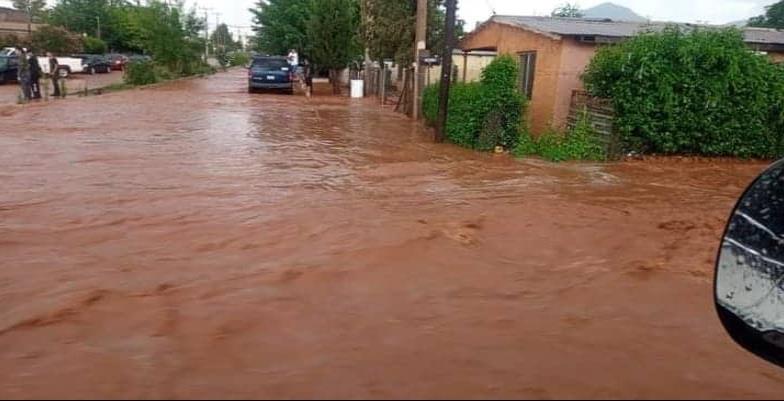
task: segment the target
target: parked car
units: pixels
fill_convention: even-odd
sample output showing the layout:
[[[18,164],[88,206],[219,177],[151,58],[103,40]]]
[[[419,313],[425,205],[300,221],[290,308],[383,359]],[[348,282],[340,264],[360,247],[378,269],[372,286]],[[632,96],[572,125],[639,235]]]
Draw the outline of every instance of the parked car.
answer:
[[[129,59],[127,56],[120,54],[110,54],[106,56],[108,57],[111,64],[112,70],[117,71],[122,71],[127,63]]]
[[[294,84],[294,75],[288,62],[284,57],[254,57],[249,68],[248,79],[248,89],[249,93],[254,93],[259,90],[281,90],[289,94],[293,94]]]
[[[127,63],[142,62],[148,62],[152,61],[152,57],[145,55],[132,55],[128,57]]]
[[[7,82],[12,82],[17,80],[18,70],[18,58],[11,56],[0,56],[0,84],[3,84]]]
[[[106,56],[100,55],[75,55],[74,57],[82,59],[82,63],[84,72],[92,75],[96,73],[111,73],[112,69],[112,64]]]
[[[84,72],[83,60],[81,58],[69,57],[61,57],[57,56],[58,64],[58,68],[57,72],[61,78],[66,78],[73,73],[80,73]],[[5,48],[0,52],[0,56],[14,58],[18,57],[16,48]],[[45,74],[49,74],[49,64],[46,60],[46,57],[39,55],[39,62],[42,69]]]

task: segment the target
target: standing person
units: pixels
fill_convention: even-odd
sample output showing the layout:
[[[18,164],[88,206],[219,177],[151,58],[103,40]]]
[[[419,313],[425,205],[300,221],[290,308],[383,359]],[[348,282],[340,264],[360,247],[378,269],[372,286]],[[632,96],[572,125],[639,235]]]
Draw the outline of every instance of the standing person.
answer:
[[[303,60],[303,70],[305,89],[306,95],[308,98],[312,97],[313,89],[313,68],[311,64],[310,64],[308,60]]]
[[[18,79],[21,90],[22,101],[26,103],[32,98],[31,90],[31,83],[30,66],[27,57],[27,50],[23,48],[17,48],[18,56]]]
[[[288,55],[287,59],[294,73],[297,73],[297,69],[299,65],[299,57],[297,52],[295,49],[291,49]]]
[[[33,52],[30,52],[28,58],[29,56],[29,65],[31,80],[31,86],[32,98],[37,100],[41,98],[40,80],[42,72],[42,70],[37,57]]]
[[[49,74],[53,85],[54,91],[53,96],[56,98],[62,97],[61,96],[60,86],[58,81],[59,75],[58,71],[59,63],[58,61],[51,52],[47,52],[47,56],[49,65]]]

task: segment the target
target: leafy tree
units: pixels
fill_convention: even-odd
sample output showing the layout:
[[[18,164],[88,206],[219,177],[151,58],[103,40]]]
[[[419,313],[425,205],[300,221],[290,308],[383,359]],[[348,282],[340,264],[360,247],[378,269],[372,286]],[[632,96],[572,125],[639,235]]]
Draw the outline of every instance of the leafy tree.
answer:
[[[84,51],[89,54],[104,54],[108,51],[108,47],[105,41],[97,38],[91,37],[85,37],[83,43],[84,41]]]
[[[124,22],[127,13],[133,8],[127,0],[57,0],[49,15],[49,22],[54,25],[63,27],[73,32],[98,37],[107,42],[109,47],[120,50],[134,50],[127,47],[128,35],[122,30],[127,26]]]
[[[220,51],[227,53],[240,49],[241,45],[236,41],[234,39],[233,35],[226,24],[220,24],[212,34],[210,40],[211,44],[216,51]]]
[[[253,15],[253,29],[255,33],[253,47],[258,51],[270,54],[284,55],[288,53],[290,49],[297,49],[301,53],[306,54],[308,28],[307,26],[310,15],[311,0],[259,0],[255,8],[249,9]]]
[[[416,1],[412,0],[362,0],[360,4],[362,9],[362,36],[365,44],[370,51],[371,57],[375,59],[394,59],[397,63],[405,65],[410,64],[413,60],[415,45]],[[439,54],[444,45],[444,37],[445,15],[444,0],[428,0],[428,20],[427,43],[429,48]],[[464,33],[464,21],[459,21],[456,32],[459,39]]]
[[[47,15],[47,5],[46,0],[13,0],[12,4],[13,8],[26,12],[30,18],[30,22],[41,22],[45,20]]]
[[[581,10],[577,4],[565,3],[552,11],[551,15],[552,17],[573,18],[583,18],[584,14]]]
[[[129,32],[130,46],[141,49],[153,56],[157,63],[167,68],[175,74],[189,75],[195,72],[195,68],[199,65],[204,43],[199,34],[199,26],[195,11],[185,12],[181,3],[172,5],[160,0],[149,0],[147,6],[129,8],[125,27]]]
[[[311,62],[319,68],[329,69],[334,92],[339,93],[338,71],[344,68],[352,61],[356,60],[361,54],[361,49],[359,43],[359,6],[356,0],[312,0],[310,17],[308,23],[307,38]]]
[[[750,19],[749,26],[756,27],[784,29],[784,0],[783,0],[766,7],[766,14]]]
[[[61,27],[47,26],[43,26],[32,33],[31,42],[31,47],[38,52],[50,52],[61,55],[64,54],[78,53],[82,51],[84,46],[82,37],[67,30]]]

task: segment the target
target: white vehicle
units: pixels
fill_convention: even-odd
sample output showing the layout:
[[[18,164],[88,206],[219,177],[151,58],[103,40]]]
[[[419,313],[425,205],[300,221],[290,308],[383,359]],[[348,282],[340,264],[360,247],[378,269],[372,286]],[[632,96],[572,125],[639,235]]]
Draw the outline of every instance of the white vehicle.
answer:
[[[58,73],[61,78],[67,78],[70,74],[77,73],[82,73],[86,71],[86,65],[84,64],[85,60],[81,58],[69,57],[56,57],[58,62]],[[44,73],[49,75],[49,64],[47,58],[39,55],[39,63]],[[13,57],[17,55],[17,50],[14,48],[4,48],[0,53],[0,55]]]

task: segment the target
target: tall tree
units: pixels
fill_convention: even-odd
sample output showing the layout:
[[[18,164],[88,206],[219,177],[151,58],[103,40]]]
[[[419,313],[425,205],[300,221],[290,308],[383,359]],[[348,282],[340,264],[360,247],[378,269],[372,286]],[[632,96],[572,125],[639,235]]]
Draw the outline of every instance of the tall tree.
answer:
[[[290,49],[297,49],[300,53],[307,54],[307,47],[308,21],[310,14],[311,0],[259,0],[256,6],[249,11],[253,14],[254,48],[258,51],[271,54],[284,55],[288,53]]]
[[[49,15],[49,22],[53,25],[63,27],[73,32],[99,37],[108,43],[109,47],[120,50],[132,50],[123,46],[128,40],[126,33],[122,31],[126,24],[127,13],[132,6],[127,0],[57,0]]]
[[[235,41],[233,35],[230,31],[228,25],[224,24],[220,24],[212,34],[210,40],[213,47],[217,50],[225,52],[231,52],[239,49],[240,45]]]
[[[416,12],[416,1],[410,0],[362,0],[362,38],[374,59],[394,59],[398,64],[407,65],[413,62]],[[444,37],[445,15],[444,0],[428,0],[428,20],[427,43],[433,54],[440,52],[444,45]],[[459,21],[456,32],[459,39],[463,35],[464,21]]]
[[[312,0],[310,16],[308,20],[307,38],[311,62],[319,68],[329,69],[334,92],[339,94],[339,85],[337,72],[361,56],[361,49],[359,39],[359,3],[355,0]]]
[[[772,28],[779,29],[784,29],[784,0],[783,0],[766,7],[766,14],[750,19],[749,26],[754,27]]]
[[[28,16],[28,33],[32,33],[32,24],[35,22],[42,22],[46,17],[47,12],[46,5],[47,7],[46,0],[13,0],[12,4],[15,9],[26,12]]]
[[[573,18],[583,18],[584,14],[580,8],[577,4],[565,3],[552,11],[551,15],[552,17]]]

